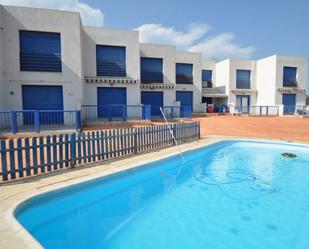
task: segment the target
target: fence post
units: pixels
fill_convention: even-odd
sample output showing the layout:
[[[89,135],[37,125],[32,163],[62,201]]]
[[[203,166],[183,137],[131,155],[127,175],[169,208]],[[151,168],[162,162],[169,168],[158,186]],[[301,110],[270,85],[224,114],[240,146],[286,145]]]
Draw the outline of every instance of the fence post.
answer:
[[[35,111],[34,114],[34,128],[36,133],[40,133],[40,118],[39,111]]]
[[[266,116],[268,116],[269,110],[269,106],[267,106],[266,109]]]
[[[75,116],[76,130],[76,131],[80,131],[81,127],[81,111],[79,110],[77,110]]]
[[[137,143],[137,134],[136,129],[138,128],[134,128],[133,131],[133,137],[134,141],[133,139],[134,147],[134,154],[137,154],[137,146],[138,148]]]
[[[74,168],[76,164],[76,134],[74,133],[72,133],[70,139],[70,164],[71,168]]]
[[[16,111],[12,110],[11,111],[11,131],[14,135],[15,134],[18,132],[17,125],[17,118]]]
[[[126,114],[126,107],[127,106],[123,105],[123,121],[126,121],[127,116],[126,118],[127,115]]]
[[[149,105],[143,105],[142,108],[142,114],[143,120],[150,120],[151,118],[150,119],[151,115],[151,106]]]
[[[112,119],[112,115],[111,110],[112,112],[111,107],[111,105],[108,105],[108,121],[111,121]]]

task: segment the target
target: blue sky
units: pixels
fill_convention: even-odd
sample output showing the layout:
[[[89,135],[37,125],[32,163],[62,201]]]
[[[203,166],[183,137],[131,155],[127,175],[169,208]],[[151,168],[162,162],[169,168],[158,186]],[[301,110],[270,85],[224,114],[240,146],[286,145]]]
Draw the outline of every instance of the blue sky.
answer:
[[[140,41],[173,44],[177,45],[178,49],[202,52],[205,58],[223,59],[228,57],[237,58],[247,58],[258,59],[272,54],[293,55],[309,58],[309,0],[219,0],[214,1],[204,0],[188,1],[174,0],[55,0],[0,0],[0,3],[25,6],[42,7],[80,11],[84,24],[90,25],[129,29],[140,29]]]

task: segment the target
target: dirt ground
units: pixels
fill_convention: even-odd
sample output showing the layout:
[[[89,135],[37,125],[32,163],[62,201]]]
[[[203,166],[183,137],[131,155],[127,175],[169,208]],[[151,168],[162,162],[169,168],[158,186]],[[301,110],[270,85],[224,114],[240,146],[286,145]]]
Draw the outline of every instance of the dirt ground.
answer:
[[[201,123],[201,136],[212,135],[216,135],[239,136],[243,137],[266,138],[288,140],[309,141],[309,118],[291,117],[251,117],[219,116],[212,117],[198,118]]]

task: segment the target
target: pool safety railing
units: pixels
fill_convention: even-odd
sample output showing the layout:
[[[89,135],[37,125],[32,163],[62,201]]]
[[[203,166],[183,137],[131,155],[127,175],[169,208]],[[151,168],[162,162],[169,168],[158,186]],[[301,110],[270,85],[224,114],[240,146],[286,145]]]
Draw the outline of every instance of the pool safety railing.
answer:
[[[177,146],[179,153],[183,162],[185,162],[185,160],[182,152],[180,147],[179,146],[179,145],[176,138],[175,137],[172,129],[169,123],[166,118],[164,113],[161,107],[160,106],[160,110],[161,112],[165,122],[168,127],[170,133],[176,146]]]
[[[104,130],[89,132],[82,132],[67,134],[62,134],[50,136],[30,137],[0,140],[0,181],[8,181],[52,172],[71,167],[102,161],[153,150],[159,148],[175,145],[175,139],[179,143],[189,142],[200,138],[200,122],[187,122],[185,123],[175,123],[167,125],[148,126],[133,128]]]

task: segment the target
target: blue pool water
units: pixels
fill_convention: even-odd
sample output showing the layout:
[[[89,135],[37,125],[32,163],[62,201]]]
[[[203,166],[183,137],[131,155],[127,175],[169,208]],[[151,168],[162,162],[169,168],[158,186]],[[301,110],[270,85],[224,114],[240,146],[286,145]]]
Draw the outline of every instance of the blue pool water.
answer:
[[[16,215],[19,222],[46,248],[71,248],[154,249],[164,248],[173,249],[303,249],[309,249],[309,147],[269,143],[237,141],[225,141],[200,149],[185,153],[186,163],[182,164],[178,156],[155,162],[145,167],[72,187],[32,199],[18,208]],[[297,153],[298,158],[288,159],[280,155],[285,152]]]

